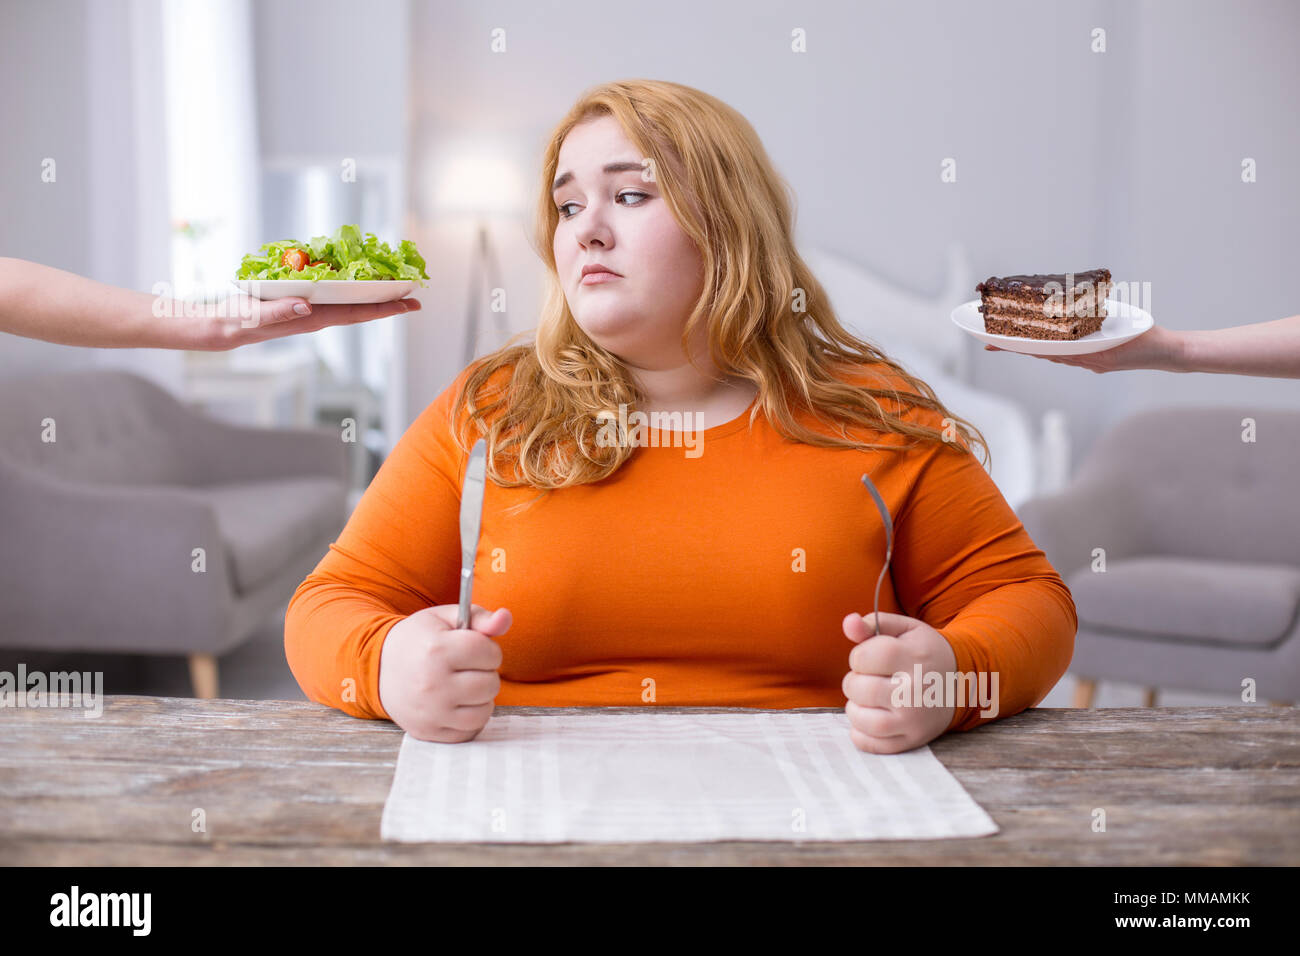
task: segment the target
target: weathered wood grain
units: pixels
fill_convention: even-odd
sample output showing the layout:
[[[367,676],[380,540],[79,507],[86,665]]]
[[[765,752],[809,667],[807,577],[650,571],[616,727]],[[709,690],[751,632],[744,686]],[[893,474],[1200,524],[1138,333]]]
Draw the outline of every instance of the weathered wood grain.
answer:
[[[992,837],[928,841],[581,845],[461,844],[397,844],[380,841],[379,822],[403,732],[391,722],[360,720],[314,703],[110,696],[97,720],[69,708],[8,708],[0,711],[0,865],[317,865],[321,864],[472,865],[799,865],[803,864],[1100,865],[1294,865],[1300,861],[1300,709],[1269,706],[1031,710],[972,731],[944,736],[930,744],[935,754],[1003,829]],[[645,713],[643,708],[500,708],[500,714]],[[743,713],[743,708],[655,708],[657,712]],[[1096,808],[1106,811],[1106,832],[1091,830]],[[194,810],[205,813],[207,832],[192,832]]]

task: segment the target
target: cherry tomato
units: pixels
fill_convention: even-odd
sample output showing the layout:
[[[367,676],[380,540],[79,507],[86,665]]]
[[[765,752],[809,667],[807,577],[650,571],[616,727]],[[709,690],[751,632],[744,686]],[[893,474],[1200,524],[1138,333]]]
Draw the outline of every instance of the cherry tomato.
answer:
[[[301,249],[293,248],[287,250],[282,257],[282,264],[288,266],[296,271],[302,271],[304,267],[308,264],[309,256]]]

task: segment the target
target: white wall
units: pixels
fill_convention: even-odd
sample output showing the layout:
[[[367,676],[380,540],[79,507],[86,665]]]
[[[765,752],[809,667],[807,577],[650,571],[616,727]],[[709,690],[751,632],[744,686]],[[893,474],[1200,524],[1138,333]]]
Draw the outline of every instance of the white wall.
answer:
[[[254,38],[259,96],[259,138],[264,157],[273,157],[318,152],[349,156],[371,153],[400,154],[405,146],[407,3],[403,0],[373,0],[364,4],[340,0],[256,0],[254,7]]]
[[[162,101],[159,0],[101,0],[95,3],[12,0],[4,5],[0,47],[0,126],[4,131],[4,149],[0,151],[1,255],[28,259],[123,287],[146,291],[169,277],[165,153],[160,117]],[[0,333],[0,377],[87,366],[120,368],[141,374],[176,392],[181,387],[181,353],[159,350],[72,348]],[[55,181],[42,181],[42,161],[48,157],[55,161]]]
[[[1153,282],[1156,320],[1177,328],[1208,329],[1272,320],[1300,313],[1300,298],[1292,284],[1300,258],[1300,65],[1295,48],[1300,38],[1300,4],[1279,0],[1231,4],[1208,2],[1167,2],[1142,4],[1134,18],[1132,85],[1119,96],[1135,105],[1120,154],[1128,169],[1122,201],[1112,205],[1115,227],[1125,237],[1134,273]],[[1183,375],[1137,372],[1124,374],[1125,389],[1110,414],[1122,413],[1126,404],[1141,406],[1233,401],[1276,407],[1300,407],[1300,381],[1237,376]],[[1257,182],[1248,185],[1240,180],[1243,157],[1257,160]],[[1080,377],[1095,376],[1082,370],[1068,369]]]
[[[919,292],[940,289],[948,240],[965,241],[977,275],[1111,268],[1117,279],[1151,283],[1153,313],[1160,323],[1188,330],[1270,320],[1300,312],[1287,280],[1297,255],[1300,188],[1289,171],[1300,167],[1300,126],[1295,119],[1300,67],[1290,46],[1300,34],[1300,5],[1278,2],[1037,2],[1033,0],[892,3],[663,0],[653,6],[574,7],[505,0],[488,5],[446,2],[412,3],[412,139],[423,167],[440,162],[442,142],[478,134],[500,144],[534,185],[543,137],[585,87],[629,76],[668,79],[702,88],[733,105],[750,120],[797,196],[797,241],[827,246]],[[1300,390],[1293,381],[1146,372],[1097,374],[1032,358],[980,351],[972,341],[975,383],[1036,409],[1046,403],[1072,409],[1075,460],[1108,424],[1139,406],[1194,400],[1300,406]],[[429,197],[419,189],[428,168],[412,168],[411,205],[438,256],[438,280],[424,298],[427,317],[410,340],[411,412],[418,413],[460,367],[468,235],[429,222]],[[534,326],[536,304],[526,299],[540,265],[521,236],[504,262],[515,329]],[[1241,157],[1257,158],[1259,182],[1240,183]],[[807,53],[790,52],[790,33],[796,26],[807,31]],[[507,52],[490,53],[490,30],[506,29]],[[957,159],[957,183],[940,182],[940,162]],[[1094,27],[1107,29],[1107,52],[1090,51]]]
[[[0,159],[0,256],[23,258],[85,274],[90,270],[91,253],[85,214],[92,172],[86,162],[89,132],[84,57],[59,55],[59,50],[81,50],[85,36],[86,13],[80,0],[50,0],[46,2],[5,2],[0,43],[0,127],[4,131]],[[95,365],[95,350],[53,345],[0,332],[0,377],[11,377],[38,368],[69,368]],[[42,162],[47,157],[55,159],[55,183],[41,182]]]

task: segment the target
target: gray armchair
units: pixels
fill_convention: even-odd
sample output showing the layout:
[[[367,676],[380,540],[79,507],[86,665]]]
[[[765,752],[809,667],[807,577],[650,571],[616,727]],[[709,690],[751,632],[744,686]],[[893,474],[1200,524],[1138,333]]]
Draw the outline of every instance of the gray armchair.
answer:
[[[346,523],[346,447],[334,430],[271,430],[237,427],[199,414],[144,378],[120,371],[86,370],[0,381],[0,646],[45,650],[187,655],[197,697],[217,696],[217,656],[239,645],[290,599],[299,582],[313,569]]]
[[[1141,412],[1120,423],[1097,441],[1071,485],[1058,495],[1026,501],[1018,511],[1023,523],[1072,591],[1080,620],[1070,671],[1080,678],[1074,706],[1091,706],[1098,679],[1144,685],[1148,707],[1155,703],[1156,687],[1240,695],[1245,679],[1254,678],[1257,696],[1280,704],[1300,698],[1300,430],[1300,412],[1256,407],[1182,407]]]

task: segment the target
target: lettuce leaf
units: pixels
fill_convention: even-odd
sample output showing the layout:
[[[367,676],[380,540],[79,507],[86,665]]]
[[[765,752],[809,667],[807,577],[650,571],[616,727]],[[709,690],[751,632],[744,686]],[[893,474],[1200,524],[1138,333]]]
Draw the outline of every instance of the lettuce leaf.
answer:
[[[412,280],[423,286],[428,276],[424,259],[410,240],[402,240],[396,252],[372,233],[362,234],[357,225],[345,224],[332,236],[316,236],[306,243],[293,240],[280,240],[264,244],[258,251],[244,256],[237,271],[236,279],[369,280]],[[303,250],[316,264],[297,270],[283,262],[283,255],[290,249]]]

